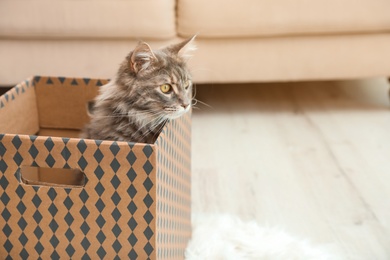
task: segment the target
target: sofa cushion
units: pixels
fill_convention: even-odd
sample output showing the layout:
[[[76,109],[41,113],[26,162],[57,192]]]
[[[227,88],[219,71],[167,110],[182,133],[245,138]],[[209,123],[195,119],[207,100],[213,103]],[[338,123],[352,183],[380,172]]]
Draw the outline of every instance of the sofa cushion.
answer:
[[[390,0],[384,0],[211,0],[178,0],[178,31],[181,36],[189,36],[197,32],[200,37],[212,38],[217,37],[250,37],[308,34],[325,34],[377,32],[390,30]]]
[[[167,39],[176,36],[175,19],[175,0],[85,0],[81,1],[67,0],[0,0],[0,37],[51,38],[76,38],[80,39],[87,38],[138,38]]]

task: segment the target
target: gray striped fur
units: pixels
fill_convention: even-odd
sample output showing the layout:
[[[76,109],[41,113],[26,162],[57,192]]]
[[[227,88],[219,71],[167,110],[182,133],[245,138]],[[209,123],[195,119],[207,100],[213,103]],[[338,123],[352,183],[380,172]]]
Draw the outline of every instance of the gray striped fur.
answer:
[[[191,49],[194,37],[181,43],[162,49],[153,51],[146,43],[142,42],[127,56],[120,66],[115,78],[101,88],[100,93],[96,99],[90,122],[85,128],[82,134],[83,138],[149,143],[153,143],[167,120],[178,117],[189,110],[192,102],[192,85],[191,76],[186,65],[187,49]],[[159,87],[164,84],[169,84],[172,88],[172,92],[168,94],[163,93]],[[185,86],[187,82],[191,82],[186,90]]]

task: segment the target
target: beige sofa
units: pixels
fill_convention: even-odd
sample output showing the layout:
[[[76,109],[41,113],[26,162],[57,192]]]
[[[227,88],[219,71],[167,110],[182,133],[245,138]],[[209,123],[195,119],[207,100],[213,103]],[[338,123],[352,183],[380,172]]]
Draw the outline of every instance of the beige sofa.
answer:
[[[13,84],[33,74],[109,78],[114,74],[118,64],[139,40],[145,40],[156,48],[198,33],[197,41],[198,49],[190,64],[196,81],[202,83],[248,82],[363,78],[377,76],[388,76],[390,72],[390,0],[190,0],[6,0],[0,0],[0,85]]]

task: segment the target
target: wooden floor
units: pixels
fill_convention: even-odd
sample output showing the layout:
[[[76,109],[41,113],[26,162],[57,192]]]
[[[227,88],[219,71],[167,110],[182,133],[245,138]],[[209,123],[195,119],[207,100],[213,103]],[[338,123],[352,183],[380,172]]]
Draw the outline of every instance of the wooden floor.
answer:
[[[390,259],[390,104],[387,97],[388,84],[385,78],[361,81],[236,85],[218,85],[198,86],[198,98],[213,107],[198,106],[202,109],[193,111],[193,212],[226,212],[236,214],[245,219],[257,219],[260,224],[280,227],[293,234],[310,239],[314,244],[336,243],[350,259]]]

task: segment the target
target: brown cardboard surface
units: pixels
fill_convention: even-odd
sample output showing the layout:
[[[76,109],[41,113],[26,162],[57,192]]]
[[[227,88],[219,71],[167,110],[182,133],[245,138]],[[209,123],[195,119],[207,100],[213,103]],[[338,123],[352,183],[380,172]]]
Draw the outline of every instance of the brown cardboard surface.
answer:
[[[50,81],[45,81],[41,80],[37,82],[36,86],[37,104],[39,116],[39,123],[40,127],[45,128],[74,129],[80,129],[88,122],[89,118],[87,114],[87,103],[95,97],[101,84],[105,84],[107,80],[94,80],[85,79],[63,78],[50,78]]]
[[[80,134],[80,131],[78,130],[64,129],[55,129],[45,128],[41,128],[38,133],[38,135],[45,136],[65,137],[72,138],[78,138]]]
[[[37,109],[35,92],[32,86],[32,80],[28,80],[19,84],[0,97],[0,133],[32,134],[36,134],[39,128],[38,121],[38,114]]]
[[[27,84],[35,85],[26,96],[15,97],[14,105],[8,104],[8,112],[16,115],[22,105],[27,103],[33,113],[32,104],[38,104],[35,116],[29,119],[18,120],[12,128],[8,128],[8,121],[0,124],[0,132],[8,132],[0,135],[0,259],[12,258],[51,259],[104,259],[183,259],[185,247],[191,233],[190,214],[190,114],[167,123],[155,144],[149,144],[92,140],[75,138],[78,131],[88,119],[84,106],[86,101],[91,99],[104,80],[37,77]],[[58,181],[70,184],[77,182],[77,178],[62,169],[77,169],[85,173],[85,186],[72,187],[46,183]],[[29,177],[40,182],[31,181],[27,186],[21,179],[20,168],[25,166],[31,167]],[[0,109],[0,120],[11,120]],[[17,134],[21,129],[30,135],[39,132],[40,136]],[[34,123],[25,124],[26,120]],[[58,173],[51,173],[56,168]],[[17,103],[18,98],[24,102]]]

